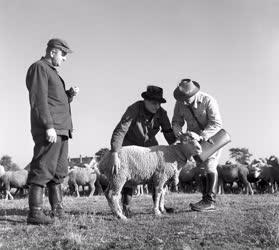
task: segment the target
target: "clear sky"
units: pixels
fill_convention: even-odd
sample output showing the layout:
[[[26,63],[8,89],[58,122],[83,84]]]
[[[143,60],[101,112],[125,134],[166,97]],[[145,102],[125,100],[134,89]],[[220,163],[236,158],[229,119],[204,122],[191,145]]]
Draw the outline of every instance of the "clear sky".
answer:
[[[279,103],[278,99],[279,89],[279,0],[156,0],[78,1],[68,0],[52,1],[24,0],[0,0],[1,59],[0,64],[0,109],[1,113],[0,130],[0,156],[7,154],[12,156],[13,161],[23,167],[28,164],[32,157],[33,145],[30,130],[28,94],[25,83],[26,71],[30,65],[44,55],[47,41],[51,38],[58,37],[65,39],[74,51],[59,70],[68,87],[75,85],[80,87],[80,92],[72,104],[72,113],[75,131],[73,139],[70,143],[70,157],[78,157],[80,154],[90,156],[103,147],[109,147],[110,139],[113,130],[128,106],[141,98],[141,94],[149,83],[163,87],[167,103],[162,105],[172,119],[174,104],[173,91],[181,78],[192,78],[200,83],[201,90],[210,94],[216,98],[219,104],[225,129],[231,134],[232,142],[224,148],[221,163],[228,159],[228,149],[232,147],[247,147],[254,157],[267,157],[273,154],[279,156]],[[162,145],[167,143],[160,134],[159,140]]]

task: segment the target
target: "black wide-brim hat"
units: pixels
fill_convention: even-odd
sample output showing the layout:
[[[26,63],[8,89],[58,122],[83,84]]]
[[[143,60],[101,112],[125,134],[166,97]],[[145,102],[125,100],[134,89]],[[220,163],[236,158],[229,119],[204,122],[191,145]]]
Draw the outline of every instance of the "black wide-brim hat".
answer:
[[[159,87],[151,85],[149,86],[147,86],[147,90],[140,95],[145,99],[149,100],[153,100],[157,101],[161,103],[166,103],[166,101],[163,97],[163,89]]]
[[[184,101],[195,95],[200,89],[200,85],[195,81],[190,80],[192,79],[182,79],[181,81],[173,93],[174,97],[177,101]]]

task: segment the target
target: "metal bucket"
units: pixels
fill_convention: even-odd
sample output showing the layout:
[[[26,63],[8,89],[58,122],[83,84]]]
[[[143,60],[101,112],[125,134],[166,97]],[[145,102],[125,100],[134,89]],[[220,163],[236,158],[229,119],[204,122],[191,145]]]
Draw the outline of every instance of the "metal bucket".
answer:
[[[202,153],[193,157],[196,161],[200,163],[205,161],[213,154],[221,148],[223,147],[231,141],[230,135],[223,129],[222,129],[219,131],[214,135],[207,141],[203,141],[200,143],[202,148]]]

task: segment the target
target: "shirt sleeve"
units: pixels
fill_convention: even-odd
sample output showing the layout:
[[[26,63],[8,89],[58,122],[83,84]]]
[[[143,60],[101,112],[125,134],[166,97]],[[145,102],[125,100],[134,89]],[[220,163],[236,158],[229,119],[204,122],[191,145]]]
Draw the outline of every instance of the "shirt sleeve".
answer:
[[[185,121],[183,115],[181,111],[181,104],[178,102],[176,102],[174,110],[174,112],[172,120],[172,126],[176,126],[181,128],[182,129],[183,125],[184,127]]]
[[[166,140],[167,141],[169,145],[174,143],[176,140],[176,138],[172,129],[171,124],[166,111],[164,110],[163,110],[161,118],[161,125],[162,131]]]
[[[207,115],[208,121],[207,125],[200,135],[204,137],[205,140],[207,140],[212,136],[218,132],[222,127],[222,122],[218,104],[216,100],[212,98],[210,98],[207,107]]]
[[[28,91],[29,89],[29,97],[31,109],[37,117],[38,120],[46,129],[53,128],[53,120],[49,109],[48,102],[48,77],[43,66],[37,64],[33,64],[28,71],[26,80]]]
[[[111,139],[111,151],[113,152],[117,152],[121,149],[123,142],[125,136],[128,131],[130,126],[132,122],[136,117],[137,113],[136,109],[132,106],[130,106],[126,111],[122,117],[120,121],[117,125],[113,132]]]

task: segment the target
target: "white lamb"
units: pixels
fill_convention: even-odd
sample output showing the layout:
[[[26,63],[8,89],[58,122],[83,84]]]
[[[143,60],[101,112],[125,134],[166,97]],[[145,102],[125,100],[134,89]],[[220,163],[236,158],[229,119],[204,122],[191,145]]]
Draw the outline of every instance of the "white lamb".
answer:
[[[109,152],[105,155],[99,164],[99,168],[100,172],[106,175],[109,181],[109,185],[105,193],[109,205],[113,213],[120,219],[127,219],[122,212],[119,202],[123,186],[135,187],[139,184],[149,183],[154,187],[153,190],[154,211],[155,215],[161,215],[161,213],[165,212],[164,205],[164,197],[166,184],[171,180],[178,179],[179,171],[185,164],[190,157],[201,153],[202,149],[198,141],[200,138],[196,133],[189,132],[181,136],[179,144],[167,146],[163,145],[150,147],[128,146],[123,147],[119,152],[120,166],[119,170],[114,172],[114,167],[111,160],[111,153]]]

